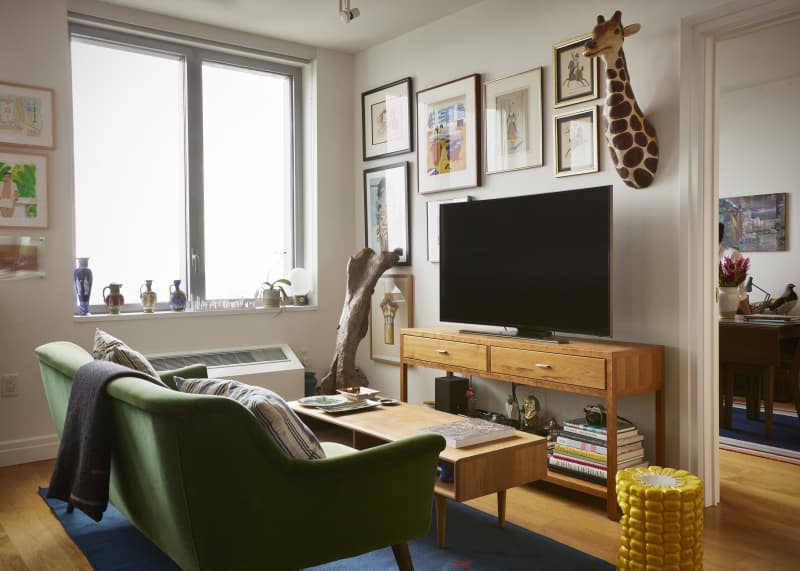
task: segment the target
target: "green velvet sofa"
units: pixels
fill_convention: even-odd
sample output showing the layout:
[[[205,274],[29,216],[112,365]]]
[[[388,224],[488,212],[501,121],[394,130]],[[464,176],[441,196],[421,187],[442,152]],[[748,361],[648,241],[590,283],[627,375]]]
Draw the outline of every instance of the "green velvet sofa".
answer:
[[[325,442],[326,460],[299,460],[286,457],[248,409],[225,397],[179,393],[138,379],[125,377],[112,381],[106,390],[113,400],[115,437],[110,488],[111,503],[184,570],[240,571],[299,569],[393,545],[399,567],[411,565],[406,542],[429,531],[436,463],[445,441],[438,435],[422,435],[360,451]],[[36,349],[50,410],[58,433],[62,433],[72,378],[76,370],[93,357],[76,344],[61,341],[45,344]],[[206,377],[205,367],[201,365],[179,371],[183,377]]]

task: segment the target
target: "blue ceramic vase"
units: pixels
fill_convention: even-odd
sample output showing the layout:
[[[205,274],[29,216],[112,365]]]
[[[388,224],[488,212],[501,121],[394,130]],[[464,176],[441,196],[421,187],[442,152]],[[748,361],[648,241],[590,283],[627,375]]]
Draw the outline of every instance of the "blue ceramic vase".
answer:
[[[80,315],[87,315],[89,312],[89,304],[93,280],[93,275],[92,271],[88,266],[88,262],[89,258],[84,257],[82,258],[77,258],[78,267],[73,272],[74,289],[77,297],[79,312]]]
[[[173,311],[182,311],[185,309],[187,300],[186,294],[180,288],[181,279],[173,280],[173,284],[169,287],[170,295],[169,307]]]

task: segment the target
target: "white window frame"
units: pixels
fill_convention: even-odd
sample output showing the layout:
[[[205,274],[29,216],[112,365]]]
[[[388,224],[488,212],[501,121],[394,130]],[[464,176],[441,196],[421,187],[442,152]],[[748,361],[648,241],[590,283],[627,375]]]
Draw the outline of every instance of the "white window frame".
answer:
[[[72,22],[69,26],[70,40],[75,37],[107,44],[116,44],[126,49],[165,53],[182,57],[185,62],[185,117],[186,155],[185,159],[186,179],[186,242],[184,267],[181,273],[185,280],[187,295],[192,299],[205,299],[204,219],[202,66],[204,62],[216,63],[266,72],[287,77],[291,83],[291,125],[292,141],[290,196],[288,201],[290,225],[289,259],[294,267],[304,267],[305,254],[303,212],[303,165],[302,84],[302,67],[274,61],[268,57],[258,57],[257,53],[242,55],[223,49],[218,50],[203,46],[199,39],[194,46],[181,41],[153,37],[131,31],[122,31]],[[140,312],[140,304],[127,302],[122,312]],[[94,305],[89,308],[92,314],[109,313],[104,305]],[[159,301],[158,311],[168,309],[167,303]],[[77,300],[74,301],[74,314],[78,314]]]

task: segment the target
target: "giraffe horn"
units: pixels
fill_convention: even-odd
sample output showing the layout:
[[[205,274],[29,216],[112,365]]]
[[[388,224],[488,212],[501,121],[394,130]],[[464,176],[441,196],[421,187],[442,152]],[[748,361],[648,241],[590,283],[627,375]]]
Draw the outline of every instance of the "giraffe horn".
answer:
[[[602,14],[597,16],[597,24],[601,24],[605,22],[605,20]]]
[[[616,10],[613,15],[611,19],[611,20],[619,22],[621,22],[621,12],[620,10]]]

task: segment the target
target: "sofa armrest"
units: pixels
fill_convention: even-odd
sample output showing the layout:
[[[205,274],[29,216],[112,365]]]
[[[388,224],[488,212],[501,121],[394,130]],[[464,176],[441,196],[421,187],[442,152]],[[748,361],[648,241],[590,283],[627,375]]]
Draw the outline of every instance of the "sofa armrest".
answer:
[[[159,376],[164,383],[174,390],[176,389],[175,377],[177,376],[185,378],[208,378],[207,366],[199,363],[172,370],[162,371],[158,372]]]

